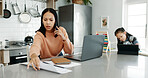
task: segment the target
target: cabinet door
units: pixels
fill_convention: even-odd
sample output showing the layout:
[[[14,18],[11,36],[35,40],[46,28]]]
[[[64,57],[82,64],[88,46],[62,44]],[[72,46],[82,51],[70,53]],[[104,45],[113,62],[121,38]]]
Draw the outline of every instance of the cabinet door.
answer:
[[[0,63],[4,63],[2,64],[7,65],[10,61],[9,55],[9,51],[7,49],[6,51],[2,50],[0,52]]]
[[[0,51],[0,63],[2,63],[2,59],[3,55],[2,57],[2,51]]]
[[[2,9],[3,11],[2,4],[2,0],[0,0],[0,17],[2,17]]]
[[[22,49],[9,50],[10,54],[10,58],[12,56],[18,56],[27,55],[26,48]]]

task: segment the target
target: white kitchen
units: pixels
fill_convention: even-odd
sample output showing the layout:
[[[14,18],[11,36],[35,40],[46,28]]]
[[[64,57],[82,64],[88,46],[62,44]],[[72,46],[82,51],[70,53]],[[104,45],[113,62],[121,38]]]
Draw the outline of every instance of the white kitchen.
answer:
[[[22,62],[27,60],[25,60],[27,56],[26,53],[27,55],[26,50],[27,52],[26,47],[25,38],[32,37],[35,35],[35,31],[40,27],[40,17],[34,16],[30,14],[29,14],[28,10],[31,9],[33,9],[33,13],[35,11],[40,13],[41,15],[41,11],[45,8],[46,8],[46,2],[44,1],[26,0],[5,0],[1,1],[1,14],[0,23],[1,29],[0,27],[1,35],[0,33],[1,39],[0,37],[1,45],[1,51],[5,51],[3,52],[2,53],[3,57],[5,57],[5,59],[1,59],[1,61],[7,65],[8,63],[12,64],[9,62],[13,60],[10,59],[17,60],[15,59],[16,57],[14,56],[18,56],[23,57],[22,60]],[[27,12],[29,16],[30,17],[24,20],[23,19],[20,15],[24,13],[25,7],[25,3],[26,5],[26,14]],[[5,18],[4,14],[4,11],[5,7],[7,11],[9,11],[8,15],[7,13]],[[33,41],[33,39],[30,38],[31,41]],[[17,62],[12,63],[14,64],[17,63]],[[37,9],[37,5],[38,7],[38,12]],[[11,56],[12,58],[9,57],[7,56]],[[24,58],[25,58],[24,61],[23,58]],[[19,59],[18,62],[18,64],[19,63]],[[20,61],[21,63],[21,59]],[[10,53],[7,53],[8,52]]]
[[[147,78],[148,69],[147,65],[148,59],[147,41],[148,37],[147,31],[147,27],[148,9],[147,11],[148,0],[0,0],[0,78],[40,78],[44,77],[59,78],[88,78],[92,77],[97,78]],[[42,54],[37,56],[41,60],[40,65],[45,62],[44,69],[39,69],[35,63],[31,62],[28,70],[27,65],[23,65],[21,63],[28,64],[31,59],[30,52],[30,48],[34,42],[34,38],[37,33],[35,32],[41,28],[42,20],[41,21],[42,12],[47,8],[53,8],[56,12],[58,17],[58,21],[59,25],[66,29],[69,39],[74,46],[73,53],[74,55],[78,54],[82,54],[83,50],[84,42],[84,36],[89,35],[98,35],[98,32],[105,33],[107,36],[107,48],[104,53],[104,45],[101,51],[101,56],[89,59],[90,60],[84,61],[70,60],[72,65],[74,63],[79,65],[70,68],[58,67],[61,69],[52,68],[51,63],[43,61],[50,61],[55,57],[41,59]],[[138,55],[118,54],[118,46],[117,48],[118,40],[115,34],[116,29],[121,27],[125,28],[125,30],[133,35],[138,39],[140,50],[138,50],[139,54]],[[104,18],[107,19],[107,26],[103,28],[102,23]],[[66,55],[64,48],[60,52]],[[63,57],[58,54],[55,58]],[[138,17],[136,19],[136,12]],[[46,65],[49,64],[50,68]],[[139,18],[141,20],[135,20]],[[104,41],[106,39],[106,35],[105,37]],[[41,47],[46,47],[45,45]],[[37,71],[33,69],[38,69]],[[59,73],[56,72],[63,72]],[[136,32],[139,31],[139,33]]]

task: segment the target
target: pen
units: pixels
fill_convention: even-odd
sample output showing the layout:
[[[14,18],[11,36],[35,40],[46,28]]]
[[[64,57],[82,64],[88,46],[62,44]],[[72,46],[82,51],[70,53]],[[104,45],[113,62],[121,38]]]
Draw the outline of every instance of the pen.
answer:
[[[51,63],[44,62],[42,63],[49,64]]]
[[[53,66],[63,68],[65,68],[60,66],[55,65]]]
[[[53,66],[63,68],[65,68],[60,66],[55,65]],[[51,63],[44,62],[42,63],[49,64]]]

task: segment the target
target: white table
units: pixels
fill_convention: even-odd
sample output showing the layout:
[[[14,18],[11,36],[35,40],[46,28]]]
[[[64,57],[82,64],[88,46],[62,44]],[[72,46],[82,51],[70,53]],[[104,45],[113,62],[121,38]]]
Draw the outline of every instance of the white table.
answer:
[[[69,69],[73,71],[72,72],[65,74],[58,74],[47,71],[42,70],[38,71],[34,71],[34,69],[33,68],[27,69],[26,66],[20,65],[19,64],[7,66],[5,68],[5,78],[148,78],[148,57],[139,55],[138,56],[132,55],[118,55],[114,52],[110,53],[112,54],[108,53],[110,54],[103,53],[103,56],[99,58],[94,59],[82,62],[78,62],[82,65],[75,67]]]

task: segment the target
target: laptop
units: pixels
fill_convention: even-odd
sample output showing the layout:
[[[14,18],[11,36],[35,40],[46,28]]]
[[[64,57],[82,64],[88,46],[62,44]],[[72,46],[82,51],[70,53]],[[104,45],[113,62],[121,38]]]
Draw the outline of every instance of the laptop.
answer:
[[[117,45],[118,49],[118,54],[123,54],[134,55],[138,55],[139,48],[138,45],[127,45],[119,44]]]
[[[95,58],[102,56],[102,54],[104,43],[105,36],[103,35],[86,35],[88,36],[84,36],[83,43],[82,51],[81,55],[75,55],[65,56],[65,58],[66,58],[79,61],[84,61]]]

